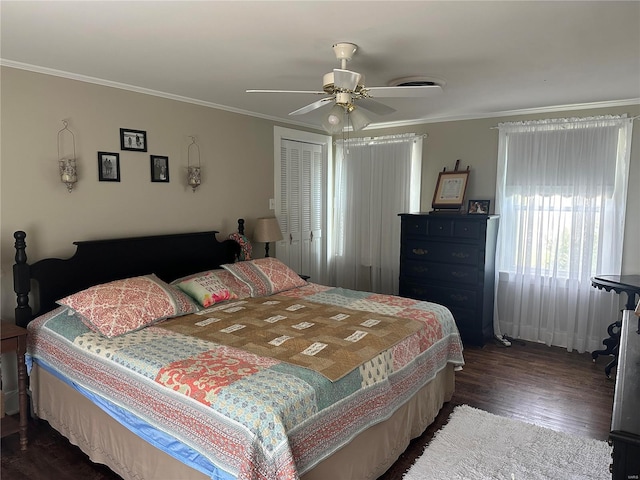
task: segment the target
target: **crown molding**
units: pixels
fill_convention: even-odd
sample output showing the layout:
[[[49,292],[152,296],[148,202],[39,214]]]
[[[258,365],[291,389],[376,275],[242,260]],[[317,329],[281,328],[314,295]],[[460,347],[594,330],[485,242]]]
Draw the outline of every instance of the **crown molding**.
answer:
[[[34,65],[0,58],[0,66],[4,66],[88,83],[120,89],[206,107],[263,119],[282,124],[295,125],[316,130],[321,129],[317,126],[303,122],[284,119],[214,103],[131,85]],[[544,107],[493,112],[481,114],[476,113],[451,116],[429,117],[405,121],[373,123],[362,130],[369,130],[409,126],[433,123],[503,117],[527,115],[565,111],[617,107],[635,105],[640,105],[640,98],[631,99],[575,104],[556,105]]]

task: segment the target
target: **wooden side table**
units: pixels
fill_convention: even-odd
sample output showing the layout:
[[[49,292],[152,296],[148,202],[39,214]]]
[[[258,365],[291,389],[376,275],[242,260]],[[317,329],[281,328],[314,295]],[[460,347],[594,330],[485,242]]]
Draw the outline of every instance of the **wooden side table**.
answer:
[[[634,275],[600,275],[592,278],[592,286],[607,291],[613,291],[618,294],[627,293],[627,302],[624,309],[633,311],[636,307],[635,299],[636,295],[640,295],[640,274]],[[607,329],[608,337],[602,341],[606,348],[592,352],[592,359],[595,362],[599,355],[611,355],[614,357],[605,368],[605,374],[609,379],[611,376],[611,370],[617,365],[622,324],[622,320],[617,320],[610,324]],[[640,334],[640,317],[636,331]]]
[[[27,374],[26,370],[25,357],[27,342],[27,330],[14,324],[3,321],[0,324],[1,347],[0,353],[4,354],[15,350],[17,356],[18,378],[19,412],[19,422],[12,417],[6,415],[2,418],[0,427],[2,437],[18,432],[20,435],[20,444],[21,450],[26,450],[27,446],[28,407],[27,390]]]

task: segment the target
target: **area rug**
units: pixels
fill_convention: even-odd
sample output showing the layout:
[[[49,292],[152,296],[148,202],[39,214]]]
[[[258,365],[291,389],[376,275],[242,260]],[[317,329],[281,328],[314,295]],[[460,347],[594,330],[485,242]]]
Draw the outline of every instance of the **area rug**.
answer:
[[[447,424],[436,434],[421,456],[403,477],[404,480],[451,480],[455,479],[476,480],[549,480],[610,480],[609,465],[611,461],[611,449],[606,442],[558,432],[516,420],[497,416],[462,404],[455,408]]]

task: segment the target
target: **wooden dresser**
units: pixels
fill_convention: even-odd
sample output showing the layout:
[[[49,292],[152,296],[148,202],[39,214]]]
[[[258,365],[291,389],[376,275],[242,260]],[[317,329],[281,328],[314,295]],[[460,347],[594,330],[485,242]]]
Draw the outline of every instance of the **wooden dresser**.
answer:
[[[485,341],[493,336],[493,318],[495,251],[499,217],[495,215],[428,214],[401,214],[401,245],[399,295],[439,303],[449,308],[453,314],[464,343],[471,345],[483,345]]]
[[[611,428],[609,442],[613,447],[611,470],[613,480],[627,480],[640,478],[640,349],[640,335],[637,331],[640,327],[640,319],[630,310],[625,310],[623,314],[619,350]]]

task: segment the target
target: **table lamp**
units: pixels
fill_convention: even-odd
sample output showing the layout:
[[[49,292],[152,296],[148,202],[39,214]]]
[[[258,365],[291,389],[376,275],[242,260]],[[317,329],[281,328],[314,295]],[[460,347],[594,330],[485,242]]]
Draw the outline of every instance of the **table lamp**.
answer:
[[[275,217],[257,218],[254,233],[254,241],[265,243],[265,257],[269,257],[269,243],[284,239],[283,238],[278,221]]]

